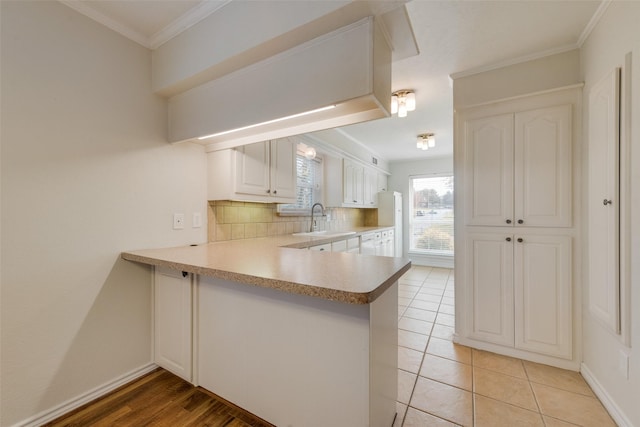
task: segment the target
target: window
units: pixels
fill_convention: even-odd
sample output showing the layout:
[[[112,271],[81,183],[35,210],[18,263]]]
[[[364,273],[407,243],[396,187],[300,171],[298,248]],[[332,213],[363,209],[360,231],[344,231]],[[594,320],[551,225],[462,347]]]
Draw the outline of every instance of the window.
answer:
[[[297,179],[296,190],[296,204],[282,204],[278,205],[278,213],[281,215],[310,215],[311,209],[314,203],[321,201],[322,197],[322,159],[318,157],[312,159],[308,159],[299,151],[296,158]]]
[[[454,244],[453,175],[448,175],[441,176],[415,177],[410,178],[411,193],[409,219],[410,252],[432,255],[454,256]]]

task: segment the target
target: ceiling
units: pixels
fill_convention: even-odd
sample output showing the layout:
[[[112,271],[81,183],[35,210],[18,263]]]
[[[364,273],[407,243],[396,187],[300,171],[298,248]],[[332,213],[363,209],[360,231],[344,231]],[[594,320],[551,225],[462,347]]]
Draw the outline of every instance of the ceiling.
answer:
[[[569,1],[543,0],[486,1],[480,0],[413,0],[406,4],[420,54],[393,62],[392,68],[392,90],[414,89],[418,107],[405,118],[391,117],[345,127],[339,130],[346,138],[360,142],[389,162],[451,156],[453,149],[453,99],[450,75],[473,70],[481,70],[579,47],[607,2],[599,0],[575,0]],[[60,0],[64,3],[152,50],[226,4],[232,0]],[[428,132],[436,133],[436,148],[425,151],[416,149],[416,135]]]

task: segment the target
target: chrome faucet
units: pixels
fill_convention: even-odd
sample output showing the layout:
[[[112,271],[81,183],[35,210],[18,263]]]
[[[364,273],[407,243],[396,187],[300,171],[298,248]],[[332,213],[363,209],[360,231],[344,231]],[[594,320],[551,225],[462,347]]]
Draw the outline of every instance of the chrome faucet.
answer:
[[[310,232],[317,230],[317,225],[315,220],[314,219],[314,211],[316,207],[316,206],[320,206],[321,210],[321,215],[324,216],[324,208],[322,204],[320,203],[316,203],[312,206],[311,211],[311,217]]]

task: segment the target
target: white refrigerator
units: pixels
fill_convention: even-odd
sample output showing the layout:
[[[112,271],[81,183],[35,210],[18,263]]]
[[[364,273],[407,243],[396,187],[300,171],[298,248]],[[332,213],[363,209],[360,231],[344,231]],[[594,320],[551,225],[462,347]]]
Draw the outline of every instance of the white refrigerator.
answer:
[[[402,224],[402,194],[398,192],[387,191],[378,193],[378,226],[394,226],[394,256],[401,257],[403,253],[402,237],[403,233]]]

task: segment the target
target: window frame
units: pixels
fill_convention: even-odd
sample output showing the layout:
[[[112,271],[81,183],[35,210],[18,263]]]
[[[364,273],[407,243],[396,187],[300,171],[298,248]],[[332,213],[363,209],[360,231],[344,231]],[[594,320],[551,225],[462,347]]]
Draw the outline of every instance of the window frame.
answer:
[[[278,204],[276,209],[279,216],[311,216],[311,208],[315,202],[323,202],[324,180],[324,160],[321,155],[317,155],[314,159],[309,159],[310,161],[318,163],[317,175],[315,186],[316,187],[313,191],[313,196],[312,205],[307,208],[297,207],[292,207],[295,205],[290,203],[286,204]],[[300,157],[304,158],[304,151],[298,147],[296,154],[296,197],[297,195],[298,187],[297,182],[298,172],[298,168],[297,164]]]
[[[455,246],[451,251],[433,250],[427,250],[414,247],[414,239],[413,235],[414,231],[414,225],[417,217],[413,212],[417,209],[414,205],[415,195],[414,184],[414,180],[432,178],[450,178],[454,183],[454,174],[451,172],[442,172],[438,173],[413,175],[409,176],[408,224],[408,253],[410,254],[434,258],[453,258],[455,254]],[[454,238],[455,226],[455,220],[454,215],[455,211],[455,207],[453,202],[455,198],[455,188],[452,188],[452,200],[451,225],[452,239]]]

